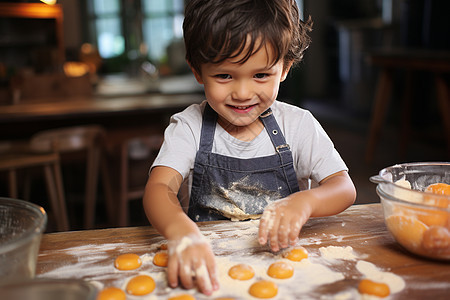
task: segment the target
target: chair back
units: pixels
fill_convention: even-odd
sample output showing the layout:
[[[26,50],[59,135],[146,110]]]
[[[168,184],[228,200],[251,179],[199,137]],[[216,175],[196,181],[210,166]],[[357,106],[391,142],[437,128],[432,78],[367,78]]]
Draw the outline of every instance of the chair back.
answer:
[[[61,128],[46,130],[35,134],[31,139],[31,148],[35,151],[39,151],[43,152],[54,151],[62,153],[76,151],[86,149],[97,146],[102,142],[105,136],[105,131],[100,125],[87,125],[85,126],[81,126]]]

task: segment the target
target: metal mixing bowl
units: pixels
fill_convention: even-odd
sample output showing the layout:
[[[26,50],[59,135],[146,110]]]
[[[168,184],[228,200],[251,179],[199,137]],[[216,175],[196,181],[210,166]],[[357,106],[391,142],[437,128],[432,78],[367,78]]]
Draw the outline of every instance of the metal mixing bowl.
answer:
[[[34,204],[25,201],[5,198],[0,198],[0,284],[28,279],[35,276],[37,258],[40,244],[41,237],[45,229],[47,222],[47,216],[43,208]]]
[[[377,176],[373,176],[369,179],[378,184],[376,191],[380,198],[383,208],[385,221],[388,229],[398,243],[411,252],[425,257],[448,260],[450,259],[450,195],[440,195],[425,191],[430,184],[443,183],[450,184],[450,163],[442,162],[425,162],[423,163],[408,163],[395,165],[381,170]]]

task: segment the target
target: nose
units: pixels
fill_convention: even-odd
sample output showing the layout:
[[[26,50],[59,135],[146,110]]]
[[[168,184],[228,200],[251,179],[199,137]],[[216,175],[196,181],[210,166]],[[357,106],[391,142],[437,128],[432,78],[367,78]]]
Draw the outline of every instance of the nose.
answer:
[[[253,89],[251,84],[247,81],[243,80],[240,80],[235,82],[233,86],[232,97],[234,100],[245,101],[251,99],[254,95]]]

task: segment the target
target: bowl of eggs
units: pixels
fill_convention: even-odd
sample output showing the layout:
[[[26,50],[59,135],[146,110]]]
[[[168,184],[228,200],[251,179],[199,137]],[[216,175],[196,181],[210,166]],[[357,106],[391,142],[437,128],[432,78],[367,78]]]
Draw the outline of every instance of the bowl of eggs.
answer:
[[[382,169],[379,174],[370,178],[371,181],[378,184],[376,190],[382,204],[386,226],[391,234],[399,244],[412,253],[425,257],[443,260],[450,260],[450,162],[419,162],[399,164]]]
[[[25,280],[33,278],[35,275],[37,258],[40,245],[41,237],[46,227],[47,221],[47,216],[43,208],[39,206],[25,201],[0,197],[0,284]]]
[[[97,290],[94,285],[81,279],[63,279],[41,278],[36,278],[32,279],[26,279],[19,281],[11,282],[4,284],[0,284],[0,295],[2,295],[2,299],[22,299],[45,300],[59,300],[63,299],[68,300],[96,300]]]

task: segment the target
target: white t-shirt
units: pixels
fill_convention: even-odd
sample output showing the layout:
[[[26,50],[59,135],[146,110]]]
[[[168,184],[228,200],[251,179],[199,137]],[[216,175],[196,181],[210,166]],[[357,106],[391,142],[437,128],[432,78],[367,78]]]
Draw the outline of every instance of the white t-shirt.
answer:
[[[332,142],[322,127],[309,111],[283,102],[275,101],[271,107],[276,120],[292,152],[294,167],[299,183],[300,191],[309,188],[311,180],[316,183],[330,175],[343,170],[348,170],[344,162],[334,147]],[[157,157],[153,163],[152,168],[156,166],[166,166],[174,169],[180,173],[187,184],[191,182],[195,158],[199,147],[202,119],[202,115],[206,102],[204,101],[200,104],[193,104],[183,111],[172,116],[169,125],[165,131],[163,144]],[[228,156],[242,158],[251,158],[272,155],[277,153],[266,130],[262,130],[260,134],[251,141],[242,141],[235,138],[225,131],[221,126],[217,123],[213,145],[212,152]]]

